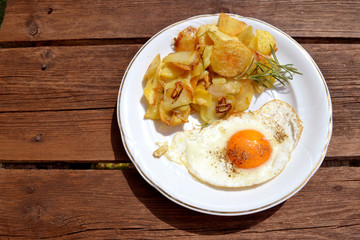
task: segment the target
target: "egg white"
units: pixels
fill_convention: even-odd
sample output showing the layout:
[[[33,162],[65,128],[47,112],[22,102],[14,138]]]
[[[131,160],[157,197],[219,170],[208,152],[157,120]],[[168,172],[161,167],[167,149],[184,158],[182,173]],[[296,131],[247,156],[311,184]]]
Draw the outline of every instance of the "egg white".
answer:
[[[246,187],[262,183],[268,181],[276,176],[283,170],[290,159],[291,154],[297,143],[301,135],[302,129],[302,122],[292,107],[288,104],[279,100],[273,100],[266,104],[257,111],[239,114],[235,114],[226,119],[219,122],[202,130],[190,130],[177,133],[174,137],[171,145],[165,155],[170,160],[185,165],[191,175],[203,182],[216,187]],[[263,134],[270,143],[272,149],[269,159],[263,164],[255,168],[246,169],[240,168],[233,164],[228,158],[226,154],[226,148],[228,141],[233,134],[246,129],[253,129]]]

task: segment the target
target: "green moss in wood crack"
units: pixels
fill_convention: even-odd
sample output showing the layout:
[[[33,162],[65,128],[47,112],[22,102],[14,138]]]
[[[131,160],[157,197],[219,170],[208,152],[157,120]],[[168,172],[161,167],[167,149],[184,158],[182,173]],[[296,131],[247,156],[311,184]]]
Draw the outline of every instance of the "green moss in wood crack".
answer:
[[[126,170],[130,169],[130,163],[96,163],[98,164],[93,164],[91,168],[94,169],[104,169],[115,170],[113,169],[122,170]]]
[[[7,0],[0,0],[0,27],[1,29],[2,22],[4,18],[5,14],[5,10],[7,5]]]

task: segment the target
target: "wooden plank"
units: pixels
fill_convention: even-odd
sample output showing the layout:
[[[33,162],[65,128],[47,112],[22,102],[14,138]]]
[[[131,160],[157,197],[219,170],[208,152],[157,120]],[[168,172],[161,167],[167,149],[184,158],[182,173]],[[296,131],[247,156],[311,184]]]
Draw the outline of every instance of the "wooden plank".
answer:
[[[82,162],[117,161],[129,161],[122,144],[117,122],[115,109],[111,108],[109,109],[78,111],[64,111],[9,113],[5,114],[0,114],[0,140],[1,146],[0,157],[0,161],[5,162],[31,162],[35,161],[48,162],[64,161],[73,162]]]
[[[24,48],[8,49],[0,49],[0,111],[20,111],[74,109],[114,107],[122,77],[125,71],[127,66],[141,45],[115,45],[117,46],[47,47]]]
[[[321,168],[301,191],[284,203],[265,211],[247,216],[227,217],[212,216],[191,211],[176,204],[167,199],[145,182],[135,170],[112,171],[100,170],[0,170],[1,193],[0,198],[0,238],[5,239],[142,239],[158,239],[162,238],[183,239],[222,239],[226,235],[226,239],[321,239],[355,239],[360,235],[359,186],[360,168],[340,167]]]
[[[171,1],[121,1],[113,0],[104,2],[87,0],[75,1],[68,0],[64,1],[35,1],[22,0],[18,1],[9,1],[7,11],[0,34],[0,41],[29,41],[71,39],[125,38],[148,38],[165,27],[175,22],[197,15],[224,12],[229,12],[260,19],[274,25],[294,37],[327,37],[360,38],[360,30],[357,26],[360,7],[359,1],[315,1],[311,0],[303,1],[299,0],[293,1],[238,1],[234,0],[228,1],[195,1],[188,0],[179,2]]]

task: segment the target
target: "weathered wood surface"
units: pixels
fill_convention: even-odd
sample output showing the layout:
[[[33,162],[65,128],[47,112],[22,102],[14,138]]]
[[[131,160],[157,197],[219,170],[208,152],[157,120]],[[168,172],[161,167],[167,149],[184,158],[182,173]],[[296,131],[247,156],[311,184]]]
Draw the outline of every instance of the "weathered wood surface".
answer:
[[[119,86],[123,75],[128,64],[141,45],[137,44],[128,44],[124,45],[90,46],[71,46],[0,49],[0,147],[0,160],[7,162],[26,161],[30,162],[43,161],[75,161],[89,162],[123,160],[128,160],[122,145],[117,126],[115,108]],[[360,65],[360,44],[303,44],[322,70],[332,96],[334,126],[333,135],[327,156],[334,157],[358,158],[360,154],[359,144],[360,140],[360,109],[359,105],[360,91],[360,79],[355,66]],[[40,140],[36,141],[37,135]]]
[[[27,112],[3,113],[0,114],[0,142],[1,146],[0,157],[0,162],[30,162],[34,161],[51,162],[65,161],[72,162],[88,162],[111,161],[117,160],[120,161],[128,159],[122,144],[116,117],[115,109],[111,108],[109,109],[74,111]]]
[[[321,168],[301,191],[284,203],[263,212],[247,216],[225,217],[206,215],[189,210],[173,203],[147,184],[135,170],[118,171],[114,170],[0,170],[0,239],[126,239],[131,238],[142,239],[147,238],[210,239],[278,239],[356,239],[360,233],[360,205],[359,184],[360,168],[340,167],[331,168]]]
[[[15,41],[34,41],[76,39],[123,38],[148,38],[168,25],[195,15],[224,12],[229,12],[260,19],[274,25],[291,35],[297,37],[319,37],[356,38],[360,37],[360,31],[358,24],[360,5],[359,1],[315,1],[311,0],[281,1],[220,1],[216,0],[206,1],[195,1],[191,0],[181,1],[120,1],[116,0],[106,1],[92,1],[88,0],[74,1],[70,0],[64,1],[36,1],[20,0],[18,1],[9,1],[7,11],[0,34],[0,42]]]
[[[52,47],[16,48],[0,49],[0,112],[11,111],[67,110],[72,109],[103,108],[115,107],[117,96],[122,77],[129,63],[141,45],[116,45],[114,46],[92,46]]]

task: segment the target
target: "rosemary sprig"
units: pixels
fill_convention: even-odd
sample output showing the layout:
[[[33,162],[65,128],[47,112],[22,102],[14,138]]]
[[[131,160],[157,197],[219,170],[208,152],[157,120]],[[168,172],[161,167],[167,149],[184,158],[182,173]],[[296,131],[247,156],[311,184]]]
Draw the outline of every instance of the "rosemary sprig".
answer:
[[[250,64],[244,72],[240,75],[234,78],[239,79],[249,79],[265,87],[265,88],[269,88],[269,86],[276,88],[270,80],[273,78],[279,82],[283,85],[293,79],[295,74],[303,75],[291,64],[286,64],[284,65],[280,64],[274,50],[270,44],[271,52],[273,58],[263,55],[262,55],[266,60],[269,65],[263,63],[258,61],[253,57]],[[248,74],[248,72],[254,63],[256,65],[253,71]]]

